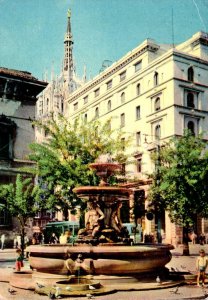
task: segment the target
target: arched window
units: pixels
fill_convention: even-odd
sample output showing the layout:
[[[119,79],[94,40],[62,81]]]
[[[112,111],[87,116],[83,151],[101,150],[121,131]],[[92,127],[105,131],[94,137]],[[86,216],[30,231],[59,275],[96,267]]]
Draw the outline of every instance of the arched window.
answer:
[[[191,133],[195,136],[195,125],[193,121],[189,121],[187,125],[188,131],[189,129]]]
[[[122,92],[121,97],[121,103],[124,103],[125,101],[125,92]]]
[[[155,130],[155,139],[158,140],[160,139],[161,135],[161,129],[160,125],[156,125]]]
[[[160,99],[158,96],[155,101],[154,106],[155,111],[161,110],[160,109]]]
[[[140,95],[141,91],[141,87],[139,82],[136,87],[136,94],[139,95]]]
[[[99,116],[99,109],[100,108],[96,107],[95,112],[95,118],[98,118]]]
[[[194,72],[193,67],[189,67],[188,70],[188,75],[187,73],[188,77],[188,80],[193,82],[194,80]]]
[[[87,113],[85,113],[84,118],[84,123],[87,123]]]
[[[124,127],[125,125],[125,113],[122,113],[120,116],[120,121],[121,125],[119,126]]]
[[[187,106],[193,108],[195,107],[194,100],[194,94],[192,93],[188,93],[187,96]]]
[[[46,110],[48,113],[49,109],[49,98],[47,98],[46,103]]]
[[[139,173],[143,172],[142,171],[142,159],[143,158],[140,157],[136,158],[136,171]]]
[[[65,112],[64,111],[64,100],[62,98],[61,103],[61,113]]]
[[[11,121],[12,120],[8,118],[2,114],[1,116],[0,114],[0,159],[6,160],[14,158],[13,157],[13,153],[14,141],[16,134],[16,130],[17,126],[15,122]]]
[[[158,74],[159,73],[155,72],[154,77],[154,86],[157,86],[158,84]]]
[[[108,111],[111,111],[111,100],[109,100],[107,106]]]

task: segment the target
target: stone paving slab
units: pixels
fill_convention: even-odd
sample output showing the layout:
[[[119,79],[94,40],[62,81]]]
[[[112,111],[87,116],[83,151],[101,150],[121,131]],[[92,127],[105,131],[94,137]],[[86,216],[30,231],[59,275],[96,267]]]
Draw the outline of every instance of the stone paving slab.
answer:
[[[94,296],[94,299],[101,300],[168,300],[175,300],[206,299],[202,288],[198,288],[195,286],[183,286],[179,287],[178,291],[175,295],[172,291],[174,289],[168,289],[149,291],[122,291],[116,292],[112,294],[102,295],[98,295]],[[0,300],[46,300],[50,297],[42,295],[38,295],[31,291],[15,288],[16,293],[13,295],[9,295],[8,289],[10,285],[7,283],[0,283]],[[68,297],[61,298],[68,300],[68,299],[73,300],[71,299],[82,300],[87,299],[87,296],[79,297],[72,296]]]

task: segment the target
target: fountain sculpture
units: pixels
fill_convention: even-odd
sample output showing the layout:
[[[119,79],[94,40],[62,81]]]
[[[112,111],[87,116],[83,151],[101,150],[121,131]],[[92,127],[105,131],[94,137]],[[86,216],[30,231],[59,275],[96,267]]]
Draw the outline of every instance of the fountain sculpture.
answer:
[[[120,211],[123,201],[128,201],[130,193],[129,189],[117,186],[110,186],[108,183],[108,178],[120,169],[120,165],[105,158],[101,157],[97,162],[91,164],[90,168],[94,169],[99,177],[101,178],[99,186],[86,186],[74,188],[74,191],[80,198],[87,202],[87,211],[85,214],[85,228],[80,229],[77,240],[73,244],[39,245],[31,245],[27,249],[30,255],[29,260],[31,267],[36,270],[32,273],[33,281],[53,284],[59,282],[68,280],[73,277],[84,278],[89,278],[104,285],[123,282],[135,282],[145,274],[164,274],[165,266],[171,259],[171,255],[170,250],[173,249],[172,245],[164,244],[144,244],[142,243],[134,245],[129,237],[128,231],[122,226],[122,222],[120,216]]]

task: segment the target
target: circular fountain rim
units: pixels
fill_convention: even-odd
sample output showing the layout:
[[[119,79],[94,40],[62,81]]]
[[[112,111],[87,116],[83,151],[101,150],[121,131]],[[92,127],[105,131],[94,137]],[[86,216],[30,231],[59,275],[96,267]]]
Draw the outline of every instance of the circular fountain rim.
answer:
[[[94,162],[96,163],[91,163],[90,162],[89,167],[95,169],[99,167],[105,168],[106,169],[110,171],[112,170],[121,169],[121,165],[117,163],[100,162],[99,162]]]
[[[117,196],[118,197],[122,196],[122,200],[128,199],[130,194],[130,190],[129,189],[116,186],[117,187],[111,186],[81,186],[73,189],[73,192],[77,194],[77,196],[81,197],[84,196],[93,196],[98,195],[98,194],[102,196],[105,195]]]

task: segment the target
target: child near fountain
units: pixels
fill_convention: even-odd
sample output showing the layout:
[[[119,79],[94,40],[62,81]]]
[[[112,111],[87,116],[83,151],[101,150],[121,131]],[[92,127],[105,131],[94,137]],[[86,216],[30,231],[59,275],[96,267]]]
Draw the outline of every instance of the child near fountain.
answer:
[[[197,275],[197,286],[201,286],[200,285],[199,283],[201,278],[202,282],[202,286],[204,286],[205,278],[205,273],[208,263],[208,259],[205,255],[205,252],[202,248],[199,253],[199,257],[198,255],[196,262],[196,266],[198,274]]]
[[[21,269],[24,265],[23,263],[24,257],[23,257],[21,249],[18,248],[16,251],[17,259],[16,257],[15,267],[16,271],[21,271]]]

